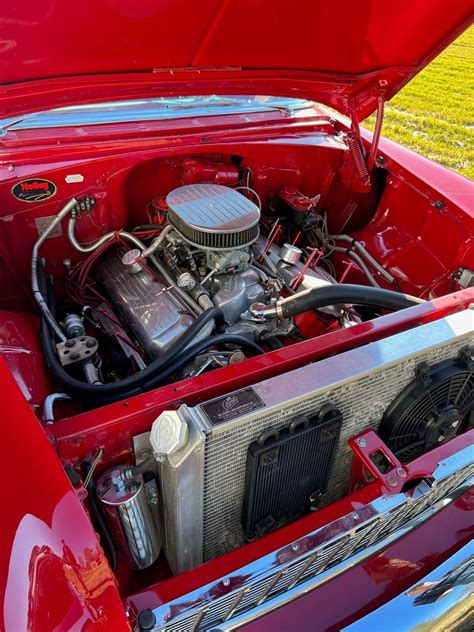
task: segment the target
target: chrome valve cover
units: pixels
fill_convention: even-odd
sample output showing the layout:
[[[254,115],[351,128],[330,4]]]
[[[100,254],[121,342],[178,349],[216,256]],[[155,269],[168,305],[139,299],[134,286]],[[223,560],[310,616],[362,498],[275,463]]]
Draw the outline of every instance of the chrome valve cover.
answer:
[[[163,354],[181,334],[185,332],[194,320],[193,316],[189,313],[187,307],[181,303],[176,295],[157,278],[144,270],[136,272],[122,262],[126,250],[119,249],[104,257],[97,267],[97,274],[100,281],[104,286],[112,301],[149,356],[156,358]]]

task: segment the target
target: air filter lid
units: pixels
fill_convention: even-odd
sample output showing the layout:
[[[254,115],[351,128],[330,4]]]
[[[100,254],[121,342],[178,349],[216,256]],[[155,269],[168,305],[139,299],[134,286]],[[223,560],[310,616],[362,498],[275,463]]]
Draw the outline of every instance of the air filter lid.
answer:
[[[249,245],[257,239],[259,231],[260,210],[253,202],[237,191],[225,186],[209,184],[194,184],[180,187],[170,192],[165,200],[169,209],[168,218],[171,225],[189,242],[199,247],[211,249],[228,249],[241,248]]]

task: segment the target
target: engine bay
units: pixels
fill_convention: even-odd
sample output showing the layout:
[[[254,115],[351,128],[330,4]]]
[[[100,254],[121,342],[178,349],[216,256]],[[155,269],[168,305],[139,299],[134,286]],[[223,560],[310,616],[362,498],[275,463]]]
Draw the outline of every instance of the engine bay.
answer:
[[[0,105],[0,380],[4,478],[1,631],[223,632],[229,630],[347,631],[408,625],[415,629],[463,627],[471,612],[474,451],[474,183],[441,164],[466,166],[466,115],[455,110],[465,102],[465,80],[454,94],[455,76],[468,66],[457,59],[471,44],[464,38],[435,65],[427,66],[472,23],[472,1],[320,3],[257,2],[84,2],[72,10],[67,2],[16,3],[4,8]],[[432,99],[429,110],[446,114],[445,126],[421,119],[425,96]],[[397,94],[424,71],[410,93]],[[451,91],[444,103],[439,76]]]
[[[354,159],[343,133],[317,135],[317,146],[272,144],[271,158],[265,145],[248,145],[247,155],[215,153],[140,159],[126,155],[63,167],[38,178],[13,180],[11,210],[0,223],[4,247],[2,305],[29,314],[34,296],[53,335],[43,332],[41,346],[30,324],[23,334],[48,361],[47,382],[59,384],[78,410],[102,406],[121,399],[335,331],[347,329],[378,316],[469,286],[470,227],[461,224],[456,214],[435,213],[412,188],[383,169],[375,170],[370,185],[350,169]],[[18,377],[25,396],[40,416],[47,389],[42,378],[37,386]],[[439,250],[439,234],[449,229],[459,247],[447,243]],[[401,192],[413,207],[422,208],[417,221],[400,201]],[[49,195],[58,186],[63,201],[62,208]],[[10,241],[20,244],[13,257],[8,248]],[[6,355],[13,364],[27,359]],[[368,289],[350,290],[352,284]],[[27,279],[33,275],[32,291]]]
[[[42,342],[50,369],[67,394],[87,407],[107,404],[164,385],[234,363],[332,331],[347,328],[378,315],[422,302],[419,298],[401,293],[399,280],[366,249],[362,242],[345,233],[331,234],[327,212],[321,205],[321,193],[308,197],[292,183],[268,193],[265,206],[253,180],[251,168],[237,166],[235,157],[228,163],[186,159],[174,164],[183,184],[145,203],[146,223],[107,231],[93,240],[84,241],[80,227],[96,224],[104,202],[101,196],[88,195],[68,201],[36,241],[32,262],[33,294],[43,314]],[[76,257],[62,259],[63,273],[59,280],[45,272],[51,264],[47,258],[39,262],[40,248],[62,221],[66,221],[66,238]],[[65,295],[58,298],[53,282],[65,287]],[[364,282],[358,286],[348,283],[351,277]]]
[[[147,585],[147,569],[156,569],[155,580],[192,569],[271,533],[346,496],[351,458],[346,442],[360,431],[377,431],[402,465],[466,430],[472,420],[473,382],[469,332],[439,350],[421,346],[416,362],[403,353],[396,360],[402,368],[385,389],[383,378],[366,383],[361,372],[367,355],[341,356],[340,364],[331,364],[333,335],[344,335],[348,348],[357,347],[362,325],[371,328],[378,318],[469,286],[472,237],[470,225],[438,211],[412,186],[380,167],[367,188],[350,169],[350,149],[341,136],[321,134],[318,147],[275,145],[271,150],[256,143],[240,153],[209,153],[133,159],[130,155],[62,167],[43,175],[45,180],[72,182],[72,187],[60,185],[61,204],[51,200],[1,216],[0,226],[5,250],[0,328],[6,361],[30,406],[53,439],[71,481],[85,491],[85,505],[123,591]],[[421,427],[407,431],[398,423],[406,411],[395,403],[410,385],[417,403],[421,396],[412,384],[415,368],[425,362],[432,377],[434,393],[443,393],[435,421],[420,411]],[[317,339],[328,340],[319,367],[309,352],[297,364],[298,350]],[[349,391],[329,390],[334,377],[347,374],[356,403],[345,406]],[[439,250],[439,232],[448,227],[456,239]],[[246,374],[275,379],[248,387]],[[8,242],[20,239],[18,251],[8,256]],[[322,394],[308,405],[303,403],[319,388]],[[300,380],[287,371],[305,367]],[[89,168],[92,175],[80,182],[80,170]],[[277,503],[274,488],[287,489]],[[385,347],[376,363],[383,366]],[[409,209],[420,209],[417,219]]]

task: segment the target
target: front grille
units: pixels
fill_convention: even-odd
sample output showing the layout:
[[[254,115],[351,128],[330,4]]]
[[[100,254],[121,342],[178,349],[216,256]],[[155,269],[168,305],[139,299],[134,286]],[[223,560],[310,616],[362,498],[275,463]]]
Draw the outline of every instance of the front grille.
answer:
[[[156,621],[155,630],[188,632],[205,630],[225,622],[225,630],[235,628],[322,584],[356,563],[378,552],[419,525],[469,489],[474,484],[474,449],[467,447],[441,462],[429,482],[423,480],[410,492],[381,497],[359,509],[356,513],[349,514],[231,574],[154,610]]]

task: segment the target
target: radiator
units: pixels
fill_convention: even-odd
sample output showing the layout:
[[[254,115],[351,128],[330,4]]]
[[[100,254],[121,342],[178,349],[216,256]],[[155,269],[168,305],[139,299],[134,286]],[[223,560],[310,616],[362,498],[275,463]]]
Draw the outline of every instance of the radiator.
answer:
[[[317,362],[192,407],[182,405],[177,413],[188,424],[189,436],[185,447],[160,463],[161,502],[164,519],[164,550],[173,573],[181,572],[236,548],[244,543],[241,522],[248,446],[267,428],[282,429],[298,414],[310,415],[328,401],[343,414],[342,429],[326,493],[320,504],[325,506],[347,494],[352,453],[347,444],[349,438],[364,430],[377,429],[384,411],[395,397],[414,377],[414,372],[419,363],[425,362],[431,365],[455,357],[462,348],[474,340],[474,310],[467,310]]]

